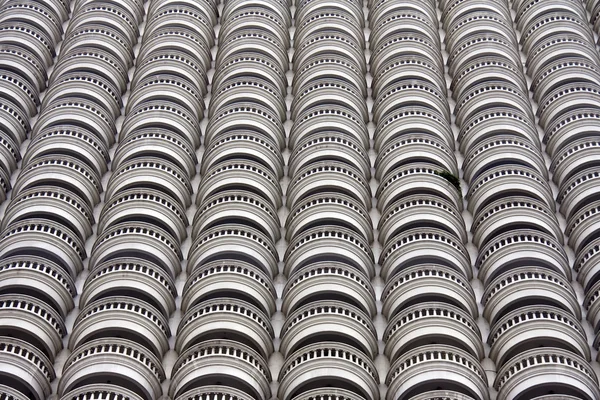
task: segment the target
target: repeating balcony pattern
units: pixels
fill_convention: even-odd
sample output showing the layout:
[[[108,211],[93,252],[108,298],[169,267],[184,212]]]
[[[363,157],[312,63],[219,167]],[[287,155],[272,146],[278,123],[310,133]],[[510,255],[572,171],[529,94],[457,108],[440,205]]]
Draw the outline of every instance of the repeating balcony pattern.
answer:
[[[0,400],[593,400],[600,399],[600,138],[600,56],[596,35],[600,33],[600,0],[151,0],[0,0]]]

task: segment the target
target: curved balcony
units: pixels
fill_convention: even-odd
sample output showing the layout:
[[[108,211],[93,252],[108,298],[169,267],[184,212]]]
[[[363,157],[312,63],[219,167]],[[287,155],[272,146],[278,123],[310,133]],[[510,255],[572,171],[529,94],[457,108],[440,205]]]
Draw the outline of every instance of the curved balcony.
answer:
[[[544,131],[544,141],[546,144],[546,151],[553,157],[571,143],[575,141],[598,136],[594,129],[600,119],[600,112],[593,108],[589,108],[581,107],[564,114],[548,125]]]
[[[285,96],[279,92],[277,87],[268,81],[260,77],[253,76],[249,77],[240,76],[223,81],[220,85],[213,90],[210,103],[208,109],[208,116],[211,117],[219,110],[227,107],[232,104],[240,102],[252,102],[260,104],[279,116],[280,121],[285,121],[286,117],[286,113]]]
[[[549,93],[561,85],[573,81],[581,81],[591,83],[600,84],[600,70],[598,66],[581,58],[561,58],[550,63],[544,68],[539,70],[536,75],[532,77],[531,89],[534,95],[533,99],[538,102]]]
[[[481,340],[481,334],[476,322],[470,315],[459,308],[446,303],[424,302],[405,308],[388,321],[388,325],[383,335],[385,346],[384,352],[392,363],[400,356],[408,351],[425,344],[442,344],[456,347],[465,351],[472,355],[476,360],[484,359],[484,350]]]
[[[213,339],[225,339],[237,341],[250,347],[261,355],[267,361],[273,352],[273,343],[274,333],[269,317],[258,308],[247,302],[237,299],[224,297],[203,301],[188,309],[181,319],[177,331],[177,337],[175,343],[175,348],[178,353],[182,353],[196,344]]]
[[[542,348],[525,351],[510,360],[499,370],[493,387],[498,391],[498,400],[520,400],[529,399],[552,391],[556,394],[573,395],[578,398],[589,400],[600,398],[600,391],[597,378],[593,370],[584,359],[568,351],[556,348]]]
[[[565,278],[551,270],[525,266],[506,272],[487,284],[481,301],[484,306],[483,316],[492,324],[499,320],[502,316],[520,307],[533,304],[555,306],[568,312],[580,319],[581,311],[573,289]]]
[[[413,135],[404,135],[394,140],[389,142],[381,148],[375,161],[376,177],[380,179],[391,171],[403,165],[418,162],[425,162],[433,165],[437,165],[441,170],[449,171],[454,175],[459,176],[454,150],[443,141],[434,136],[426,135],[421,133]]]
[[[522,196],[527,196],[545,203],[549,208],[554,209],[554,199],[552,193],[544,176],[539,174],[534,170],[525,166],[513,165],[499,166],[490,169],[473,181],[467,195],[469,211],[474,214],[478,213],[481,209],[492,202],[505,197],[517,195]]]
[[[320,261],[337,261],[352,266],[371,278],[375,275],[375,270],[372,250],[368,242],[358,234],[348,229],[336,226],[327,225],[319,227],[312,228],[295,237],[289,244],[284,256],[284,274],[288,276],[308,264]]]
[[[164,159],[174,164],[178,167],[186,174],[188,178],[194,176],[197,159],[193,146],[186,138],[167,128],[154,126],[133,130],[120,143],[112,159],[112,168],[116,169],[123,164],[128,161],[136,159],[144,159],[148,157],[156,157]]]
[[[284,161],[280,150],[278,146],[270,137],[262,135],[261,133],[244,129],[234,129],[234,130],[223,132],[218,136],[214,137],[212,143],[205,143],[206,149],[202,158],[201,173],[204,174],[213,166],[232,158],[245,159],[254,161],[265,166],[279,179],[284,176],[283,169]]]
[[[0,385],[0,399],[5,400],[24,400],[28,398],[29,397],[17,390],[8,386],[1,384]]]
[[[105,194],[105,199],[111,199],[117,192],[140,187],[159,190],[164,192],[178,201],[182,207],[188,207],[191,203],[191,195],[193,191],[191,184],[186,174],[179,167],[172,163],[162,159],[153,157],[145,157],[141,159],[134,159],[126,162],[114,170],[113,174],[109,180]]]
[[[59,400],[144,400],[143,398],[134,392],[120,386],[103,383],[101,384],[93,384],[82,386],[63,395],[63,397]]]
[[[92,340],[74,350],[65,362],[62,376],[58,384],[57,393],[61,397],[73,390],[89,384],[105,384],[107,380],[116,385],[124,387],[132,391],[146,400],[158,398],[162,395],[161,383],[165,376],[160,360],[144,347],[130,340],[113,338]]]
[[[70,334],[68,346],[70,350],[77,348],[83,344],[95,339],[107,338],[115,336],[126,338],[147,348],[154,353],[157,357],[161,357],[169,348],[168,339],[171,335],[167,319],[163,316],[161,312],[145,302],[132,297],[116,297],[113,296],[89,303],[82,308],[75,321],[73,330]]]
[[[31,296],[22,294],[16,296],[13,293],[0,295],[0,335],[4,336],[17,337],[28,342],[39,349],[52,363],[57,353],[61,351],[63,347],[62,340],[67,333],[66,327],[61,316],[47,304]]]
[[[321,161],[304,166],[292,178],[286,192],[288,209],[294,208],[302,199],[307,197],[316,193],[321,193],[325,191],[342,193],[352,197],[361,202],[363,207],[370,209],[371,205],[371,192],[369,183],[359,170],[347,164],[337,161]]]
[[[567,312],[559,308],[545,305],[541,306],[534,305],[520,308],[504,316],[492,326],[487,341],[491,348],[490,357],[499,368],[508,360],[524,351],[537,347],[557,347],[573,352],[586,359],[591,361],[591,356],[585,332],[579,321]]]
[[[479,33],[471,37],[465,38],[451,54],[450,59],[451,64],[450,69],[454,71],[451,75],[453,78],[450,85],[454,98],[462,98],[465,92],[480,84],[487,82],[511,82],[519,90],[525,93],[529,90],[523,73],[519,65],[520,61],[518,49],[504,37],[493,34]]]
[[[597,167],[597,156],[600,152],[600,139],[598,136],[575,140],[555,154],[550,165],[550,172],[553,173],[553,181],[559,185],[580,171],[592,167]]]
[[[282,193],[278,178],[270,170],[260,163],[243,159],[235,159],[224,161],[215,165],[206,171],[200,184],[196,200],[196,205],[200,207],[205,200],[220,191],[231,190],[247,190],[262,196],[265,200],[270,202],[272,206],[278,209],[282,204]]]
[[[578,253],[586,246],[600,236],[600,201],[593,201],[582,208],[569,219],[564,233],[569,236],[569,245]]]
[[[171,382],[168,395],[172,398],[177,398],[183,393],[189,390],[204,386],[217,384],[232,387],[241,391],[250,397],[256,399],[267,399],[271,397],[270,383],[272,379],[268,366],[259,354],[250,348],[240,343],[228,340],[210,340],[194,346],[182,353],[173,366]]]
[[[232,130],[237,129],[249,130],[257,132],[267,137],[277,144],[280,150],[285,147],[284,136],[284,128],[283,124],[277,115],[269,109],[256,103],[245,102],[232,104],[222,108],[210,118],[209,122],[206,128],[205,142],[209,144],[213,143],[218,137]]]
[[[462,193],[446,179],[439,175],[442,169],[432,164],[426,163],[411,163],[413,164],[404,165],[395,169],[382,178],[376,192],[376,196],[378,200],[377,207],[382,212],[388,205],[397,200],[413,194],[430,195],[435,195],[443,198],[450,202],[462,212]]]
[[[525,165],[533,169],[547,180],[548,174],[543,157],[541,156],[540,151],[533,143],[511,135],[498,135],[492,138],[489,138],[478,143],[466,154],[463,164],[465,182],[471,182],[479,176],[495,166],[502,164],[506,165],[513,164]]]
[[[559,274],[570,280],[572,275],[564,248],[552,236],[542,232],[528,229],[518,229],[498,235],[481,247],[475,265],[479,270],[478,276],[486,286],[493,279],[503,273],[519,267],[540,267]]]
[[[259,268],[243,261],[228,259],[223,259],[210,262],[189,270],[189,276],[184,286],[181,304],[181,310],[185,313],[192,307],[205,300],[220,297],[236,298],[254,305],[259,308],[268,316],[272,315],[276,310],[275,300],[277,296],[271,278]]]
[[[84,244],[75,234],[67,228],[50,220],[42,219],[30,219],[16,222],[3,231],[0,240],[0,258],[22,255],[27,256],[41,256],[56,263],[66,271],[74,278],[83,270],[82,260],[87,257]]]
[[[369,315],[357,308],[345,302],[330,300],[320,300],[300,307],[289,313],[280,333],[281,341],[279,351],[286,357],[295,351],[312,344],[325,341],[345,343],[368,355],[372,360],[378,352],[376,339],[377,333]]]
[[[295,207],[289,213],[285,224],[286,228],[286,239],[289,241],[298,235],[316,225],[337,225],[348,228],[359,234],[370,243],[373,239],[372,224],[370,216],[367,210],[358,202],[349,196],[338,193],[318,193],[303,199],[297,203]]]
[[[51,185],[61,187],[74,193],[86,201],[89,207],[93,207],[100,202],[100,193],[103,191],[100,176],[85,163],[75,158],[68,156],[62,156],[58,158],[55,156],[43,156],[31,161],[30,163],[22,168],[18,178],[13,187],[13,192],[17,194],[23,191],[34,187]]]
[[[280,228],[279,217],[276,210],[269,202],[252,192],[245,190],[227,190],[215,194],[207,198],[199,207],[196,212],[192,225],[192,237],[196,237],[204,231],[216,226],[232,223],[247,225],[256,229],[265,234],[274,242],[280,240]]]
[[[0,86],[8,100],[12,103],[19,106],[19,109],[23,111],[26,116],[31,117],[37,113],[37,107],[40,103],[38,89],[23,76],[4,69],[0,78]]]
[[[290,275],[288,280],[283,290],[282,312],[287,315],[306,304],[325,299],[348,303],[358,308],[367,314],[370,318],[376,314],[375,293],[367,276],[350,266],[339,262],[325,261],[308,265]]]
[[[394,141],[402,137],[414,134],[415,130],[422,132],[442,141],[453,150],[455,141],[449,123],[441,114],[430,108],[416,105],[397,109],[377,125],[374,137],[374,148],[378,152],[385,146]]]
[[[138,189],[131,189],[117,192],[112,198],[106,200],[100,215],[97,232],[102,233],[110,227],[120,223],[145,221],[166,231],[180,243],[186,238],[187,234],[186,230],[188,222],[185,210],[175,199],[160,191],[146,188],[140,188]]]
[[[382,250],[379,260],[381,267],[381,277],[386,281],[401,271],[414,265],[431,263],[444,265],[453,269],[469,279],[472,279],[472,270],[469,255],[463,243],[451,234],[445,231],[435,228],[415,228],[402,232],[391,239]]]
[[[469,314],[473,318],[478,318],[478,308],[474,293],[469,281],[460,273],[449,267],[432,264],[421,264],[405,269],[387,281],[381,296],[382,304],[382,313],[390,320],[396,313],[415,303],[436,302],[448,303],[457,307]]]
[[[182,271],[180,262],[183,258],[178,243],[169,233],[149,223],[136,221],[136,223],[122,223],[111,226],[99,235],[95,241],[89,261],[89,266],[95,266],[103,262],[123,258],[138,257],[157,264],[173,277],[177,276]]]
[[[488,139],[492,139],[500,135],[509,135],[533,143],[536,147],[540,146],[538,135],[535,125],[528,115],[516,109],[497,107],[492,107],[478,113],[465,121],[460,128],[457,141],[460,143],[460,151],[465,154],[482,141]]]
[[[442,390],[431,390],[433,391],[428,391],[412,397],[408,400],[474,400],[473,397],[467,395],[456,391]]]
[[[562,85],[542,98],[539,103],[539,107],[536,114],[539,116],[539,123],[544,128],[552,121],[561,117],[564,113],[574,109],[578,109],[582,107],[596,107],[600,106],[600,85],[589,83],[583,83],[579,82]]]
[[[238,224],[227,224],[210,228],[197,236],[193,242],[188,255],[188,267],[192,270],[211,261],[231,258],[251,263],[273,277],[277,275],[278,271],[279,256],[274,244],[268,237],[261,232],[253,228]]]
[[[47,70],[43,63],[35,54],[20,46],[8,44],[4,44],[0,51],[6,67],[19,72],[25,79],[33,84],[37,92],[43,91],[46,88]]]
[[[233,387],[218,385],[206,385],[188,391],[175,398],[175,400],[212,400],[216,397],[221,400],[250,400],[253,398],[244,392]]]
[[[373,362],[367,355],[348,345],[342,343],[328,342],[321,342],[304,347],[290,355],[280,370],[279,379],[280,384],[277,397],[282,400],[288,400],[324,384],[334,387],[348,390],[360,396],[368,399],[379,400],[379,391],[378,386],[379,378]]]
[[[0,376],[3,383],[16,390],[27,395],[27,398],[38,400],[43,400],[50,396],[52,390],[50,384],[56,377],[51,361],[38,349],[23,340],[2,336],[0,336]]]
[[[93,266],[84,284],[79,303],[81,308],[85,307],[95,301],[114,296],[127,296],[137,298],[151,305],[160,311],[164,317],[168,317],[175,309],[175,299],[177,292],[174,282],[169,273],[157,265],[149,261],[136,258],[120,258],[116,260],[112,260]]]
[[[415,227],[421,228],[436,228],[444,230],[460,239],[462,243],[467,243],[467,235],[464,222],[462,215],[456,207],[444,199],[440,197],[421,195],[412,195],[400,199],[386,207],[382,212],[378,227],[379,233],[378,239],[381,244],[384,245],[397,234]]]
[[[92,234],[92,227],[95,223],[93,211],[85,201],[75,194],[68,190],[53,186],[39,186],[30,189],[24,190],[14,196],[8,205],[1,226],[3,230],[9,226],[20,221],[30,219],[41,218],[54,221],[68,228],[77,234],[78,238],[83,241]]]
[[[30,294],[34,291],[36,299],[40,300],[52,307],[63,320],[74,307],[74,298],[77,294],[75,283],[71,276],[58,265],[51,261],[37,256],[28,255],[3,258],[0,264],[0,293],[9,293],[13,296],[17,295]]]
[[[558,243],[563,243],[563,234],[554,214],[544,203],[530,198],[518,196],[512,196],[505,199],[498,200],[481,209],[474,217],[471,229],[473,233],[473,243],[479,247],[485,246],[488,242],[492,240],[497,236],[510,231],[521,229],[537,230],[558,239]]]
[[[557,200],[560,204],[560,212],[569,219],[578,211],[592,200],[597,199],[600,192],[599,188],[600,176],[597,166],[579,171],[570,178],[562,183],[559,188],[559,192],[557,196]]]
[[[84,128],[75,125],[66,124],[62,125],[54,125],[40,130],[37,136],[33,138],[24,155],[22,165],[29,165],[33,160],[46,155],[68,155],[79,159],[93,168],[96,174],[100,176],[107,172],[107,164],[110,160],[108,148],[103,140]]]
[[[219,32],[219,47],[215,63],[220,66],[222,60],[250,49],[254,52],[261,54],[271,59],[275,65],[283,71],[287,65],[288,61],[287,48],[284,47],[282,39],[286,36],[280,26],[276,28],[271,20],[264,18],[265,23],[261,24],[262,29],[258,30],[255,26],[247,26],[258,24],[252,19],[263,19],[259,16],[249,12],[242,12],[228,20],[234,23],[223,23],[222,28]]]
[[[400,399],[406,399],[423,393],[436,387],[451,391],[457,391],[478,400],[489,400],[489,396],[486,375],[478,360],[463,350],[450,346],[433,344],[419,347],[404,354],[392,364],[385,381],[388,386],[387,398]]]
[[[297,142],[296,146],[292,150],[288,164],[288,176],[296,176],[298,172],[313,163],[316,163],[324,159],[346,163],[359,171],[365,178],[369,179],[371,175],[371,167],[368,155],[368,151],[362,147],[362,144],[353,137],[332,131],[323,131],[303,138]]]
[[[122,33],[118,30],[106,25],[98,23],[86,23],[85,26],[76,27],[70,24],[64,36],[64,40],[61,49],[61,53],[74,49],[87,48],[99,48],[107,52],[115,57],[128,68],[132,68],[134,55],[133,50],[133,44],[128,41]]]
[[[12,139],[7,136],[3,136],[5,137],[0,137],[0,168],[6,171],[5,174],[14,172],[17,168],[17,164],[21,159],[21,155],[17,145]],[[4,185],[9,184],[9,180],[6,178]]]

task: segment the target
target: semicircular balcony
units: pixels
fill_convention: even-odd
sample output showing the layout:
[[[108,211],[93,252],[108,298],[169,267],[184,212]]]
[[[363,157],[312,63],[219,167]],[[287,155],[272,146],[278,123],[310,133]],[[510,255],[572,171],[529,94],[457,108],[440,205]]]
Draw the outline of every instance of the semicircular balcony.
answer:
[[[123,164],[128,161],[136,159],[144,159],[147,157],[158,157],[170,162],[180,168],[180,170],[186,174],[188,178],[195,176],[195,166],[197,162],[197,157],[192,144],[185,138],[168,128],[154,126],[145,128],[137,129],[129,133],[120,143],[112,159],[112,168],[117,169]]]
[[[173,237],[166,231],[149,223],[136,221],[134,224],[125,222],[111,226],[99,234],[93,246],[89,261],[89,265],[93,267],[103,262],[123,258],[137,257],[157,264],[173,277],[177,276],[181,271],[180,261],[183,257],[179,245]]]
[[[461,212],[453,205],[443,198],[429,195],[412,195],[398,199],[393,203],[388,205],[382,212],[378,227],[379,233],[378,239],[381,244],[385,245],[388,241],[401,232],[414,228],[436,228],[444,230],[460,239],[463,243],[467,243],[467,234]]]
[[[104,383],[100,384],[92,384],[79,387],[63,395],[60,400],[144,400],[143,397],[134,392],[123,387],[111,384]]]
[[[579,321],[570,314],[562,309],[546,305],[533,305],[520,308],[505,315],[492,326],[487,341],[490,346],[490,358],[500,367],[511,358],[526,350],[538,347],[557,347],[573,352],[586,359],[591,361],[591,356],[585,332]]]
[[[425,162],[436,166],[441,170],[448,171],[457,176],[459,175],[457,164],[453,149],[442,140],[432,135],[426,135],[420,133],[418,134],[398,136],[395,140],[389,142],[381,148],[375,161],[376,172],[375,176],[380,179],[388,173],[402,165],[418,162]]]
[[[460,128],[458,136],[458,141],[460,144],[460,150],[464,155],[473,149],[479,143],[485,140],[491,140],[499,135],[509,135],[516,138],[530,142],[539,147],[540,142],[535,125],[526,114],[521,111],[504,107],[491,107],[480,112],[465,120]]]
[[[71,351],[92,340],[113,337],[124,338],[135,342],[145,347],[151,351],[158,357],[162,357],[165,352],[169,350],[168,339],[171,335],[168,321],[161,312],[145,302],[132,297],[112,296],[89,303],[81,309],[74,323],[74,328],[70,333],[68,346]]]
[[[374,135],[374,148],[378,152],[386,146],[404,136],[410,136],[417,129],[425,134],[443,142],[452,149],[454,149],[454,137],[451,131],[449,122],[439,113],[429,108],[420,106],[411,106],[397,109],[386,118],[380,121],[376,128]]]
[[[270,276],[261,269],[247,262],[231,259],[220,259],[197,266],[190,270],[188,278],[184,286],[181,304],[181,310],[185,313],[191,308],[200,303],[211,299],[223,297],[234,298],[250,303],[262,310],[268,317],[276,311],[276,301],[277,295]]]
[[[207,385],[192,389],[176,397],[175,400],[212,400],[216,395],[218,399],[226,400],[251,400],[252,397],[240,390],[233,387],[220,385]]]
[[[6,229],[10,225],[22,220],[40,218],[51,220],[67,227],[75,233],[83,241],[92,234],[92,227],[95,222],[93,211],[86,202],[74,193],[66,189],[54,186],[38,186],[20,192],[13,197],[7,207],[2,223],[2,229]]]
[[[594,129],[600,119],[600,113],[597,109],[588,107],[583,107],[568,112],[549,124],[544,131],[544,137],[543,139],[546,144],[546,152],[552,157],[561,151],[573,141],[582,140],[590,137],[594,137],[597,135]]]
[[[291,151],[288,168],[288,176],[296,176],[296,174],[310,164],[318,162],[322,160],[330,160],[348,164],[358,170],[365,178],[369,179],[371,174],[371,167],[367,151],[358,140],[350,136],[333,131],[324,131],[302,138]]]
[[[278,115],[281,121],[285,121],[286,117],[286,111],[285,98],[277,87],[264,78],[255,76],[249,77],[240,76],[221,82],[218,87],[214,86],[208,110],[208,116],[211,117],[220,109],[234,103],[241,102],[255,102],[265,107]]]
[[[281,340],[279,351],[286,357],[295,351],[309,345],[320,342],[338,342],[347,344],[366,354],[372,359],[377,355],[377,333],[369,315],[357,308],[345,302],[330,300],[320,300],[302,306],[289,313],[280,333]]]
[[[106,199],[111,199],[117,192],[142,187],[162,191],[177,200],[182,207],[188,207],[191,203],[191,195],[193,191],[190,181],[185,172],[181,170],[178,166],[166,160],[154,157],[145,157],[141,159],[134,159],[127,161],[114,170],[113,174],[107,185],[105,196]]]
[[[434,164],[426,163],[412,163],[410,164],[401,166],[391,171],[385,176],[381,180],[376,192],[376,196],[378,200],[377,207],[381,212],[389,205],[401,198],[414,194],[438,196],[450,202],[462,212],[462,194],[456,187],[445,178],[439,175],[443,170]]]
[[[197,236],[194,240],[188,256],[188,267],[192,270],[208,262],[223,259],[235,259],[250,263],[260,268],[272,277],[277,275],[279,258],[278,252],[272,240],[260,231],[251,227],[239,224],[225,224],[208,229]]]
[[[523,267],[545,268],[564,277],[570,279],[572,275],[566,253],[562,246],[553,236],[540,231],[528,229],[516,229],[496,236],[479,249],[479,254],[475,263],[476,267],[479,271],[478,276],[486,286],[491,280],[502,274],[516,268]]]
[[[199,205],[192,223],[192,237],[196,237],[202,232],[219,225],[234,224],[247,225],[260,231],[266,235],[275,243],[280,239],[280,224],[277,210],[270,203],[260,196],[252,192],[245,190],[227,190],[216,193],[205,199],[203,203]]]
[[[0,336],[0,378],[4,384],[24,394],[27,398],[37,400],[44,400],[50,395],[52,391],[50,383],[54,380],[56,376],[52,363],[42,352],[32,345],[23,340],[4,336]]]
[[[227,340],[209,340],[192,347],[180,355],[173,367],[169,389],[169,397],[176,398],[188,391],[200,387],[210,385],[220,385],[232,387],[241,391],[255,400],[267,399],[271,397],[270,383],[272,379],[267,363],[260,355],[249,347],[238,342]]]
[[[288,56],[282,40],[283,37],[281,27],[272,23],[272,19],[262,18],[258,15],[252,16],[256,19],[262,19],[264,22],[259,30],[252,26],[248,26],[247,21],[251,19],[247,12],[243,12],[234,17],[234,23],[222,23],[222,28],[219,32],[219,47],[215,61],[216,65],[221,65],[221,60],[233,55],[242,54],[250,49],[254,53],[260,53],[272,61],[279,69],[284,70],[288,62]],[[255,21],[254,25],[259,25]]]
[[[184,208],[172,197],[160,191],[148,188],[136,188],[117,192],[112,198],[106,200],[103,208],[100,214],[98,225],[97,232],[103,232],[111,226],[122,223],[145,221],[166,231],[180,243],[187,237],[186,229],[188,225],[188,220]]]
[[[3,400],[24,400],[28,398],[28,396],[21,392],[11,387],[1,384],[0,385],[0,398]]]
[[[100,194],[102,191],[102,186],[100,176],[88,165],[76,158],[69,156],[43,156],[31,161],[30,164],[23,167],[13,187],[13,192],[16,194],[28,189],[40,186],[57,186],[70,191],[85,200],[88,206],[92,207],[100,202]]]
[[[446,303],[430,302],[424,302],[405,308],[389,320],[387,327],[383,335],[385,346],[384,352],[392,363],[403,354],[417,347],[427,344],[440,344],[453,346],[466,351],[474,357],[479,360],[484,358],[484,349],[481,342],[481,334],[475,320],[467,313],[459,308]]]
[[[405,269],[388,279],[381,296],[383,315],[390,319],[397,313],[406,308],[418,303],[435,302],[446,303],[459,308],[464,311],[473,318],[478,318],[478,307],[474,292],[469,281],[461,273],[447,266],[432,264],[421,264]]]
[[[286,238],[289,242],[294,237],[311,228],[317,225],[336,225],[348,228],[359,234],[369,242],[373,240],[372,224],[370,216],[367,210],[357,201],[353,198],[344,194],[332,192],[333,193],[318,193],[305,198],[298,202],[294,208],[290,210],[285,224],[286,228]]]
[[[322,105],[312,107],[299,114],[291,129],[288,145],[290,149],[296,149],[301,140],[324,131],[332,131],[338,133],[346,134],[360,143],[364,149],[369,149],[367,126],[360,115],[349,108],[333,104]],[[329,68],[342,68],[338,65],[333,66],[323,62],[324,65],[320,65],[314,66],[315,70],[309,69],[309,72],[318,72],[318,68],[325,68],[329,67],[326,71],[331,71]],[[307,75],[307,81],[311,81],[316,78]],[[334,63],[336,57],[330,57],[329,62]],[[333,76],[327,78],[334,79],[341,77]],[[363,75],[360,75],[361,81],[365,81]],[[296,72],[295,76],[299,76],[299,72]],[[347,70],[342,71],[347,74]]]
[[[600,152],[600,139],[597,135],[576,140],[570,142],[554,155],[549,169],[553,176],[553,181],[559,186],[565,181],[582,170],[598,166],[598,155]]]
[[[290,183],[286,192],[288,208],[293,209],[303,199],[317,193],[328,192],[336,192],[348,195],[361,203],[363,207],[369,209],[371,206],[371,192],[368,180],[362,174],[359,170],[348,164],[337,161],[319,161],[308,165],[297,171],[296,175],[291,177]]]
[[[472,270],[469,256],[464,244],[456,237],[446,231],[435,228],[415,228],[402,232],[390,239],[380,254],[379,263],[381,267],[381,277],[386,281],[396,274],[409,267],[420,264],[440,264],[451,268],[470,280],[472,276]]]
[[[213,142],[205,143],[206,149],[202,157],[202,163],[200,171],[203,175],[213,166],[232,158],[247,159],[261,164],[279,179],[284,175],[283,168],[284,163],[282,154],[277,144],[269,137],[258,132],[245,129],[242,127],[224,132],[213,138]]]
[[[539,103],[539,107],[536,114],[539,116],[539,124],[544,128],[552,121],[560,118],[565,113],[575,109],[579,109],[582,107],[596,107],[600,106],[600,85],[593,83],[586,83],[576,82],[562,85],[542,98]]]
[[[327,1],[305,2],[299,3],[295,16],[296,21],[309,21],[308,15],[312,15],[318,12],[322,14],[325,12],[335,13],[335,14],[344,12],[344,16],[355,21],[362,25],[364,20],[363,10],[357,1],[347,0],[342,2],[333,4]]]
[[[388,398],[404,400],[437,388],[449,391],[456,391],[478,400],[490,400],[485,372],[478,360],[465,351],[455,347],[444,345],[434,344],[426,345],[414,349],[402,355],[392,364],[386,377],[385,382],[388,387]]]
[[[545,178],[548,179],[548,173],[543,159],[537,147],[532,143],[521,138],[510,135],[498,135],[492,138],[489,138],[478,143],[466,154],[463,162],[464,178],[466,182],[471,182],[479,176],[495,166],[513,164],[525,165],[533,169]]]
[[[258,308],[251,304],[241,300],[223,296],[218,298],[203,301],[188,309],[179,323],[175,344],[175,348],[178,353],[182,353],[191,347],[206,340],[219,339],[232,340],[246,345],[260,354],[267,361],[274,351],[273,344],[274,332],[269,317]]]
[[[160,360],[149,350],[135,342],[126,339],[114,338],[104,338],[90,341],[76,348],[66,360],[56,393],[61,397],[73,390],[86,385],[111,383],[129,389],[144,399],[149,400],[162,396],[161,382],[166,378]]]
[[[310,264],[291,274],[288,279],[282,294],[283,302],[281,308],[283,313],[287,315],[299,308],[309,303],[330,300],[347,303],[358,308],[364,312],[371,318],[376,314],[375,292],[367,276],[351,266],[339,262],[325,261]]]
[[[13,223],[3,231],[0,240],[0,258],[5,258],[9,256],[28,256],[32,255],[42,257],[54,262],[60,266],[74,278],[77,274],[83,270],[83,259],[87,258],[84,244],[75,234],[67,228],[53,221],[44,219],[28,219]]]
[[[101,176],[108,171],[107,164],[110,161],[108,148],[102,140],[86,129],[72,124],[63,124],[59,125],[53,125],[41,130],[37,136],[33,138],[26,152],[23,157],[22,165],[28,165],[33,160],[40,157],[50,155],[66,155],[77,158],[92,167],[97,175]]]
[[[21,76],[28,81],[31,82],[37,92],[43,91],[46,87],[47,69],[41,60],[35,55],[26,49],[20,46],[8,44],[5,44],[4,48],[0,52],[0,53],[5,61],[4,64],[5,65],[12,70],[18,71]]]
[[[74,308],[74,297],[78,294],[73,278],[57,264],[44,258],[31,255],[23,256],[4,257],[0,263],[0,293],[14,295],[32,295],[50,306],[64,319],[68,313]]]
[[[559,188],[559,192],[557,196],[557,200],[560,204],[560,211],[568,220],[577,212],[592,201],[597,200],[600,196],[599,184],[600,180],[600,173],[597,166],[579,171],[570,178],[562,183]]]
[[[499,166],[495,167],[487,171],[472,182],[466,197],[468,200],[468,208],[471,213],[475,214],[479,212],[482,208],[495,201],[510,196],[526,196],[544,202],[549,208],[554,209],[554,199],[547,180],[541,175],[534,170],[528,167],[512,164],[513,165]]]
[[[508,313],[521,307],[531,305],[547,305],[557,307],[581,319],[581,310],[574,291],[568,280],[554,270],[525,266],[503,273],[487,284],[481,301],[484,306],[483,316],[492,324]]]
[[[322,342],[303,347],[290,355],[280,370],[279,379],[280,384],[277,397],[282,400],[289,400],[308,391],[326,384],[336,388],[345,389],[367,399],[379,400],[379,392],[378,385],[379,379],[376,368],[368,356],[350,345],[334,342]]]
[[[412,397],[408,400],[474,400],[474,398],[468,395],[461,393],[457,391],[443,390],[431,390]]]
[[[375,275],[373,252],[368,242],[357,233],[346,228],[332,225],[326,225],[312,228],[301,233],[290,242],[283,259],[285,264],[283,273],[288,276],[308,264],[321,261],[336,261],[344,263],[355,268],[371,278]]]
[[[569,351],[556,348],[538,348],[525,351],[506,362],[503,367],[499,369],[493,386],[498,392],[498,400],[524,400],[550,393],[572,395],[580,399],[591,400],[600,398],[600,391],[596,374],[590,366],[584,359]]]
[[[269,138],[277,144],[280,150],[286,146],[283,137],[284,128],[283,124],[277,115],[267,108],[255,103],[245,102],[232,104],[219,110],[210,120],[206,128],[205,143],[212,144],[220,136],[234,129],[241,129],[255,131]]]
[[[471,230],[473,234],[473,243],[480,248],[484,246],[498,236],[510,231],[521,229],[537,230],[558,239],[558,243],[563,243],[563,233],[553,212],[542,202],[531,198],[520,196],[513,196],[495,201],[483,208],[474,216]]]
[[[29,343],[39,349],[49,360],[53,362],[55,357],[63,348],[63,337],[66,336],[67,332],[63,319],[58,313],[47,304],[31,296],[22,294],[15,296],[13,293],[0,295],[0,336],[16,337]]]
[[[277,176],[266,167],[260,163],[244,159],[234,159],[232,160],[227,160],[213,166],[206,171],[199,186],[196,201],[196,206],[201,206],[206,199],[214,195],[218,192],[228,190],[241,190],[250,191],[262,197],[274,207],[279,208],[282,203],[282,192]]]
[[[141,300],[157,309],[167,318],[175,309],[175,299],[177,292],[174,282],[170,274],[158,265],[144,259],[120,257],[114,260],[110,260],[93,266],[84,284],[79,303],[82,308],[95,301],[115,296],[128,296]]]

